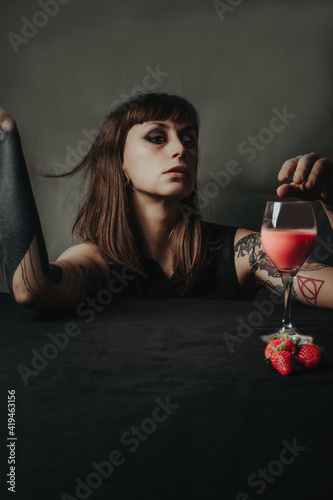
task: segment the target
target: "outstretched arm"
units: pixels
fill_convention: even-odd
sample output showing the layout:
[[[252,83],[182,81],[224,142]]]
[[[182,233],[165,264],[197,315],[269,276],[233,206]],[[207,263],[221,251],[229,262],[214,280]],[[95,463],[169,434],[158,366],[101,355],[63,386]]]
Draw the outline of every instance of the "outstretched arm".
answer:
[[[99,277],[100,271],[98,263],[94,257],[96,253],[87,245],[83,245],[80,252],[74,252],[74,257],[51,264],[49,262],[40,222],[25,162],[18,130],[14,121],[4,109],[0,108],[0,247],[1,263],[10,294],[18,303],[37,310],[43,311],[55,309],[67,309],[75,306],[89,292],[99,286]]]

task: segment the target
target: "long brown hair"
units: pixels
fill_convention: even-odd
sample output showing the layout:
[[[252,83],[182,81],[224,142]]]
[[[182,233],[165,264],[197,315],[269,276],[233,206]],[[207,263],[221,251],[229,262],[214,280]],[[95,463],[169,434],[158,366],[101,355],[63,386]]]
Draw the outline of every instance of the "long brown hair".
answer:
[[[142,256],[125,175],[122,168],[124,146],[128,131],[135,125],[158,120],[171,120],[177,123],[190,123],[194,128],[198,137],[199,127],[199,119],[195,108],[185,98],[165,93],[149,93],[135,96],[112,111],[106,117],[90,150],[74,171],[84,169],[89,176],[89,188],[85,202],[79,212],[72,231],[82,240],[96,245],[104,258],[109,264],[122,266],[140,275],[146,275],[142,262]],[[175,272],[179,278],[185,281],[188,288],[192,288],[198,276],[207,265],[207,245],[200,214],[193,204],[194,192],[181,202],[188,208],[186,217],[180,216],[168,239],[175,255],[174,266]]]

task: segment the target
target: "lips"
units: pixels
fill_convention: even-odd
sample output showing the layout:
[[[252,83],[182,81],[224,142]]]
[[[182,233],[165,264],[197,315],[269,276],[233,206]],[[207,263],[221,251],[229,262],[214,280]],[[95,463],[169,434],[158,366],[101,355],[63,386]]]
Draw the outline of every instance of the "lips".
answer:
[[[186,167],[180,166],[175,166],[177,167],[173,167],[164,173],[177,173],[185,175],[187,174],[187,170]]]

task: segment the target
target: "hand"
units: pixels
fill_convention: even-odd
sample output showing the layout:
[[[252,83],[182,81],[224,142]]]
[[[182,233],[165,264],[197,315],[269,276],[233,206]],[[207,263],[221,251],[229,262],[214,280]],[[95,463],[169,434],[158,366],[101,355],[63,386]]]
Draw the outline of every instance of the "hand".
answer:
[[[13,129],[15,125],[15,121],[14,120],[4,109],[0,107],[0,128],[3,130],[9,131]]]
[[[283,184],[276,190],[279,197],[284,198],[295,197],[304,200],[312,201],[319,200],[326,204],[333,206],[333,164],[328,158],[321,158],[316,152],[304,155],[300,155],[295,158],[287,160],[283,165],[278,175],[279,181],[284,182],[293,174],[293,179],[291,183],[287,184]]]

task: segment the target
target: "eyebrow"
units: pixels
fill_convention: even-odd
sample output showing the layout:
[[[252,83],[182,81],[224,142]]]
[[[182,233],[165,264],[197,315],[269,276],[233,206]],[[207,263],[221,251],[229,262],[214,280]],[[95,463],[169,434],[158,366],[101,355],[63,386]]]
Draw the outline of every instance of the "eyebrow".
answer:
[[[145,126],[156,125],[157,125],[164,128],[169,129],[170,129],[170,126],[162,122],[154,122],[156,121],[152,122],[145,123]],[[181,128],[181,132],[188,131],[186,130],[191,130],[195,132],[195,128],[191,125],[184,126],[186,127]]]

